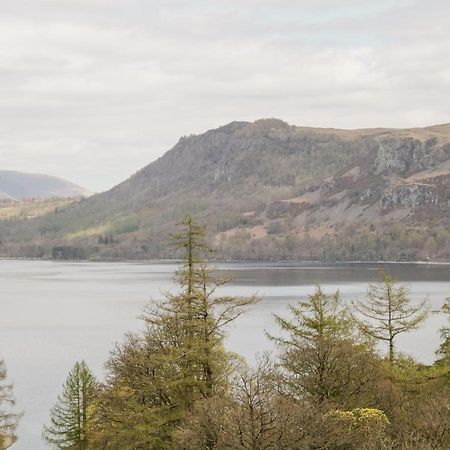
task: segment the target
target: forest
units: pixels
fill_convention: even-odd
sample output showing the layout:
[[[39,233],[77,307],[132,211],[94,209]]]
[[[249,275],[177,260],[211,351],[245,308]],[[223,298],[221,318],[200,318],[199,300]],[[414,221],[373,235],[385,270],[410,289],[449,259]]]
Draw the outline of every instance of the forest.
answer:
[[[324,292],[319,284],[311,295],[291,305],[288,316],[274,316],[279,332],[266,335],[275,344],[276,352],[256,356],[255,363],[249,364],[240,355],[227,351],[224,340],[230,325],[260,299],[256,295],[248,297],[222,296],[219,289],[230,280],[218,276],[208,262],[215,257],[204,228],[188,215],[178,225],[178,231],[170,236],[174,250],[184,255],[175,277],[180,290],[166,293],[162,300],[148,305],[140,316],[146,325],[143,331],[128,334],[122,343],[113,348],[105,365],[106,373],[104,380],[98,380],[84,361],[75,362],[52,409],[42,434],[49,447],[55,449],[160,450],[164,449],[335,450],[406,449],[425,450],[450,448],[450,298],[439,311],[430,311],[426,301],[413,302],[406,287],[381,269],[378,281],[367,286],[367,298],[347,304],[341,300],[339,292]],[[429,314],[445,314],[449,325],[439,330],[441,341],[433,365],[424,365],[398,351],[397,337],[419,328]],[[0,362],[0,449],[6,449],[16,441],[21,412],[15,409],[13,390],[8,380],[5,362]]]

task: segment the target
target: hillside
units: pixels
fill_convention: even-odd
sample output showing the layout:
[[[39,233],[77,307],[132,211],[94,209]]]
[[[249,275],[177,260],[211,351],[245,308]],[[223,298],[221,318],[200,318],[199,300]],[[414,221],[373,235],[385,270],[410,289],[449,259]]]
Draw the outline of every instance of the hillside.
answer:
[[[90,195],[88,191],[74,184],[59,178],[46,175],[25,173],[13,171],[0,170],[0,200],[8,199],[9,200],[39,199],[79,197]]]
[[[190,211],[208,226],[212,239],[223,257],[231,259],[255,259],[372,260],[377,259],[418,260],[428,256],[433,259],[450,259],[450,125],[440,125],[426,128],[345,130],[295,127],[274,118],[251,122],[235,122],[200,135],[184,137],[166,154],[111,190],[67,206],[40,218],[11,222],[0,222],[1,256],[16,256],[107,259],[161,258],[174,256],[165,239],[182,213]]]
[[[0,221],[9,220],[9,221],[35,218],[49,214],[67,206],[71,203],[75,202],[79,198],[51,198],[47,199],[34,199],[20,200],[22,201],[0,199]]]

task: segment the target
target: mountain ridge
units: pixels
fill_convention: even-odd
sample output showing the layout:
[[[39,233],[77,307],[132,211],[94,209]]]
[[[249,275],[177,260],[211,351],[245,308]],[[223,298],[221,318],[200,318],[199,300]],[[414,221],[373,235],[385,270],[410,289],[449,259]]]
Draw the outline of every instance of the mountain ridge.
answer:
[[[415,260],[431,255],[437,260],[450,259],[450,189],[450,124],[441,124],[422,128],[345,130],[296,127],[278,119],[261,119],[254,122],[233,122],[202,134],[183,137],[165,154],[110,190],[67,206],[64,210],[36,219],[15,223],[14,231],[7,223],[0,223],[0,254],[9,256],[72,257],[95,259],[146,259],[176,256],[164,239],[174,229],[175,223],[184,213],[191,212],[208,226],[212,240],[224,258],[268,260],[289,259],[344,260],[377,260],[382,259]]]

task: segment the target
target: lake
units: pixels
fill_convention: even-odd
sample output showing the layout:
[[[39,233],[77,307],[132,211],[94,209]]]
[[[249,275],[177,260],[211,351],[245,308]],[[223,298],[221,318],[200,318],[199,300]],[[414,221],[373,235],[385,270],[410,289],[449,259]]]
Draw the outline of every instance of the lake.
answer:
[[[121,341],[125,332],[141,329],[142,324],[138,317],[146,303],[162,297],[162,292],[177,289],[172,280],[176,264],[164,262],[144,263],[76,263],[29,261],[0,261],[0,357],[4,358],[8,368],[9,377],[14,383],[14,390],[19,409],[25,412],[18,431],[20,439],[11,449],[18,450],[38,450],[48,448],[41,440],[42,425],[48,420],[48,412],[61,390],[62,384],[75,361],[84,359],[100,379],[104,374],[103,365],[113,344]],[[252,362],[256,353],[273,349],[265,336],[265,330],[275,331],[272,313],[287,314],[287,305],[313,292],[315,284],[320,282],[325,292],[332,292],[339,288],[344,301],[364,297],[368,282],[376,280],[378,266],[374,264],[221,264],[217,267],[234,278],[221,292],[230,295],[250,295],[256,292],[262,299],[231,327],[227,341],[228,348],[242,354]],[[385,264],[387,271],[409,286],[413,300],[428,297],[432,309],[438,309],[450,292],[450,266],[430,264]],[[398,339],[399,348],[424,362],[432,362],[439,343],[439,329],[446,321],[441,315],[433,314],[420,329]]]

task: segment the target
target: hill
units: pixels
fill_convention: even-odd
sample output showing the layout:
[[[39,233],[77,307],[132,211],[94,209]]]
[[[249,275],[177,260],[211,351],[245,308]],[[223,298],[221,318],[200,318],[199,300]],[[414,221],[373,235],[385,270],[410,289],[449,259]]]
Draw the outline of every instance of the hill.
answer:
[[[8,199],[0,199],[0,221],[15,221],[25,219],[29,219],[46,215],[52,212],[57,211],[78,200],[78,198],[56,198],[42,199],[28,199],[19,201]]]
[[[74,184],[59,178],[46,175],[25,173],[13,171],[0,170],[0,200],[5,199],[12,200],[37,199],[60,198],[78,197],[90,195],[88,191]]]
[[[104,259],[148,259],[174,256],[165,239],[183,213],[190,211],[208,226],[212,239],[223,257],[230,259],[386,260],[450,259],[450,124],[424,128],[344,130],[297,127],[273,118],[252,122],[234,122],[203,134],[184,137],[166,154],[111,190],[76,202],[40,218],[12,222],[0,221],[1,255],[6,256],[26,256]]]

